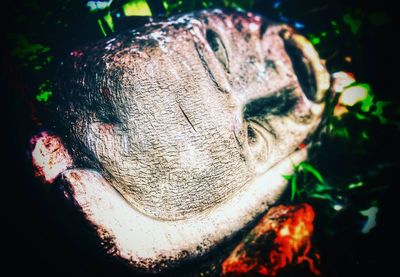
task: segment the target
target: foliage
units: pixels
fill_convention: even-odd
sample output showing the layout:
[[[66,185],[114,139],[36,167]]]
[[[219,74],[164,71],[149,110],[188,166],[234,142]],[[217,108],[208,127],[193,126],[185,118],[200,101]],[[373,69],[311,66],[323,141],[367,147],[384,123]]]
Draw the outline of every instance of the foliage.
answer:
[[[321,171],[326,172],[333,168],[332,164],[321,163],[316,157],[321,157],[320,153],[313,156],[313,152],[324,152],[324,148],[335,143],[334,152],[340,147],[345,147],[352,150],[352,160],[358,161],[368,155],[367,149],[371,149],[371,145],[378,141],[373,133],[378,128],[386,127],[398,130],[399,122],[385,115],[385,108],[391,106],[392,102],[377,100],[369,84],[356,82],[349,74],[340,72],[342,74],[332,74],[350,79],[343,82],[348,84],[336,91],[327,108],[326,119],[326,126],[320,138],[325,143],[312,146],[310,150],[312,158],[307,162],[302,162],[294,166],[294,175],[283,176],[290,183],[290,202],[320,202],[325,209],[331,209],[329,221],[340,215],[343,209],[353,209],[356,214],[366,216],[366,212],[373,208],[375,218],[379,208],[380,195],[373,192],[388,189],[385,185],[370,183],[371,177],[378,176],[382,173],[378,168],[392,167],[396,164],[387,160],[367,165],[371,168],[358,168],[359,173],[352,176],[344,175],[340,172],[334,172],[324,177]],[[356,202],[352,200],[357,194],[367,196],[363,201]],[[369,223],[370,228],[358,226],[358,231],[369,232],[372,228]],[[318,164],[318,169],[311,164]],[[330,226],[329,234],[334,227]],[[324,165],[330,167],[324,169]],[[335,82],[332,88],[335,89]]]
[[[375,232],[383,220],[384,211],[391,210],[390,202],[398,195],[392,192],[398,181],[396,152],[400,123],[399,94],[391,95],[397,76],[380,62],[396,65],[393,56],[397,46],[389,40],[394,34],[392,26],[394,18],[384,4],[370,5],[366,2],[349,1],[241,0],[119,0],[85,1],[61,0],[47,1],[29,0],[15,2],[9,9],[12,16],[6,37],[14,67],[28,89],[24,92],[38,112],[50,107],[53,94],[51,81],[63,56],[76,47],[105,37],[128,28],[132,28],[149,21],[149,16],[165,17],[179,13],[208,8],[230,8],[240,10],[252,10],[293,26],[301,33],[310,39],[331,72],[345,71],[349,80],[341,89],[332,89],[332,98],[327,100],[326,111],[322,132],[309,149],[309,161],[294,165],[294,175],[285,176],[291,187],[283,201],[287,203],[309,202],[317,209],[317,233],[323,242],[332,237],[336,243],[342,237],[358,238],[354,233],[361,236]],[[335,260],[340,255],[332,255]]]
[[[309,38],[326,60],[330,70],[345,70],[355,68],[354,64],[363,64],[356,51],[361,51],[364,46],[359,40],[368,30],[379,30],[391,22],[392,18],[383,10],[368,11],[357,6],[343,6],[331,14],[324,5],[318,6],[313,0],[300,3],[292,1],[195,0],[191,1],[181,0],[164,0],[160,1],[142,0],[117,0],[87,1],[86,5],[72,1],[58,1],[44,7],[42,2],[33,0],[16,6],[14,13],[18,14],[13,31],[8,34],[12,55],[21,67],[26,80],[30,80],[33,93],[30,97],[40,105],[51,103],[52,90],[51,79],[55,67],[54,58],[65,51],[65,47],[72,47],[87,40],[98,39],[131,26],[129,22],[152,16],[164,16],[206,8],[230,8],[240,10],[254,10],[267,13],[272,18],[291,24]],[[334,96],[327,105],[326,127],[322,139],[327,143],[334,141],[351,149],[362,156],[370,143],[374,143],[374,131],[383,125],[398,129],[400,125],[398,120],[399,112],[394,106],[393,101],[379,97],[370,84],[353,80],[340,91],[334,91]],[[355,189],[354,184],[360,184],[357,189],[368,187],[361,175],[346,182],[339,180],[331,181],[328,175],[325,179],[317,169],[323,166],[312,160],[295,166],[295,175],[285,176],[291,184],[291,201],[325,200],[332,208],[347,192]],[[37,28],[25,33],[20,26],[35,26],[35,21]],[[54,39],[50,39],[44,25],[51,28]],[[65,40],[69,36],[71,43],[66,45],[57,42]],[[310,19],[318,17],[320,24],[314,24]],[[33,22],[29,13],[36,15]],[[76,32],[85,25],[80,33]],[[343,44],[333,43],[340,40]],[[79,14],[79,19],[72,14]],[[364,173],[369,174],[369,168]],[[334,49],[329,45],[335,45]]]
[[[167,14],[187,12],[200,9],[219,8],[231,8],[239,10],[246,10],[251,9],[254,5],[254,0],[247,1],[243,0],[196,0],[192,1],[176,0],[163,0],[163,4],[165,8]]]

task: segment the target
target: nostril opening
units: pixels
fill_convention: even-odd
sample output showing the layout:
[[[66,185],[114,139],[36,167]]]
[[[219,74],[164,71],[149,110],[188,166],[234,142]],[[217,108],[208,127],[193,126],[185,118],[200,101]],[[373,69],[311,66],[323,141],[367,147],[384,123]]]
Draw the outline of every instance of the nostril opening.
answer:
[[[295,33],[291,29],[286,26],[283,26],[282,30],[279,34],[283,40],[285,49],[291,60],[295,74],[297,75],[300,86],[301,85],[302,89],[307,97],[314,102],[320,103],[324,101],[325,97],[330,85],[330,76],[318,55],[315,49],[307,39],[300,35]]]
[[[285,40],[285,48],[290,58],[292,63],[293,69],[297,77],[301,87],[307,98],[314,101],[316,100],[317,84],[314,71],[311,63],[304,55],[301,49],[300,49],[289,40]]]
[[[209,28],[206,32],[206,39],[208,43],[215,55],[226,71],[229,71],[229,58],[227,50],[225,46],[221,37],[214,31],[210,29]]]

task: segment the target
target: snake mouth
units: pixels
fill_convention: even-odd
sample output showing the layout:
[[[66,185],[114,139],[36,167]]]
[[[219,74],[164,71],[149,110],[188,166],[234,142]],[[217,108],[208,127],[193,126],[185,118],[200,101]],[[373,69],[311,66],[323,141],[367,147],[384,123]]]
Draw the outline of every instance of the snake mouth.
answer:
[[[245,227],[277,201],[286,188],[286,180],[281,176],[293,173],[293,165],[306,159],[306,148],[296,151],[261,175],[254,178],[232,197],[212,208],[188,219],[170,221],[158,220],[147,216],[137,211],[98,173],[94,171],[79,169],[68,170],[62,173],[61,177],[63,181],[62,190],[64,195],[94,228],[97,235],[102,241],[106,241],[113,250],[112,255],[122,259],[138,270],[146,272],[159,272],[170,268],[184,260],[191,260],[204,255],[222,242],[230,238]]]

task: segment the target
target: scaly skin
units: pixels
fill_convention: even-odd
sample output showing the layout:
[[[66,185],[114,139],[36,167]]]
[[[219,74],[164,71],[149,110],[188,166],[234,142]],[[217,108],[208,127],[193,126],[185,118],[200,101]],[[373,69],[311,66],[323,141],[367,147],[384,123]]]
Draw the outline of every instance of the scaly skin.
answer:
[[[65,195],[74,202],[91,224],[95,226],[99,237],[110,239],[115,248],[114,255],[127,260],[132,266],[147,271],[157,271],[169,267],[173,262],[202,255],[243,227],[277,200],[286,185],[282,175],[291,173],[293,163],[306,159],[306,150],[297,149],[317,129],[324,106],[323,99],[329,84],[329,77],[311,44],[287,26],[271,22],[257,15],[214,10],[185,15],[161,22],[148,24],[141,29],[128,31],[73,52],[59,71],[59,90],[57,94],[56,133],[63,133],[63,138],[43,133],[34,139],[33,162],[45,181],[52,182],[57,175],[64,182]],[[62,144],[57,151],[48,151],[45,141],[55,141],[47,145]],[[56,160],[49,177],[43,164]]]

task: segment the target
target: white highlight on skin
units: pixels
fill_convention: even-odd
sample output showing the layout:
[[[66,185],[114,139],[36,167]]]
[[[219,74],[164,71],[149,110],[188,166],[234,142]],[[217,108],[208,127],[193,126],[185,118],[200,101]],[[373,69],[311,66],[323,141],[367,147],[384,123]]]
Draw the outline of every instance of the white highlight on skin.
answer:
[[[162,52],[167,53],[168,53],[167,42],[168,44],[169,40],[167,36],[162,32],[152,32],[149,36],[159,42],[159,46]]]
[[[257,33],[259,29],[259,25],[255,23],[253,23],[253,22],[249,24],[249,28],[250,32],[255,33],[256,31]]]
[[[210,52],[213,52],[210,46],[207,42],[205,38],[205,31],[204,29],[194,25],[193,26],[190,30],[191,35],[192,33],[193,38],[196,42],[200,42],[203,46],[204,44],[205,49]]]
[[[212,247],[242,228],[259,214],[267,209],[269,205],[275,203],[286,187],[286,180],[281,176],[293,173],[293,165],[303,161],[306,157],[306,150],[304,149],[296,152],[272,168],[265,174],[256,178],[231,198],[212,209],[188,219],[175,221],[160,221],[149,217],[135,210],[128,203],[100,174],[94,171],[80,169],[66,171],[63,175],[71,184],[75,201],[81,208],[86,218],[96,226],[98,234],[101,238],[105,233],[113,238],[119,256],[128,260],[135,264],[146,262],[145,266],[149,269],[156,265],[160,266],[163,257],[169,260],[178,260],[182,251],[186,251],[191,256],[198,256],[205,253]]]
[[[189,170],[199,169],[203,169],[206,170],[210,165],[210,160],[206,154],[199,149],[194,146],[193,144],[189,143],[182,145],[184,147],[183,151],[179,151],[180,155],[181,162],[178,163],[183,165],[183,167]]]
[[[344,91],[344,89],[352,84],[356,81],[354,77],[348,73],[343,71],[339,71],[332,74],[333,79],[332,90],[338,93],[340,93]]]
[[[50,183],[62,172],[71,167],[73,163],[72,159],[62,144],[60,138],[56,136],[50,135],[46,132],[42,132],[37,136],[33,137],[30,142],[33,147],[32,156],[32,162],[36,172],[36,176],[43,178],[45,182]]]

